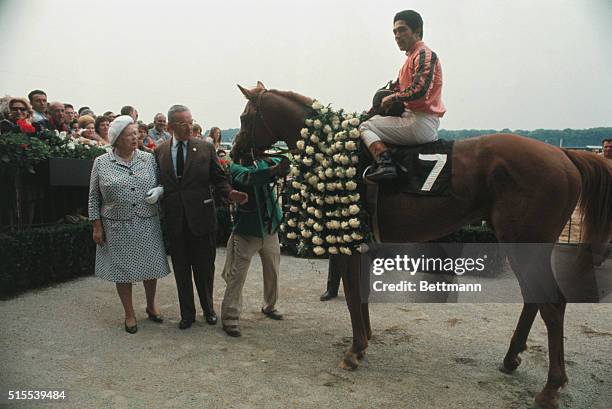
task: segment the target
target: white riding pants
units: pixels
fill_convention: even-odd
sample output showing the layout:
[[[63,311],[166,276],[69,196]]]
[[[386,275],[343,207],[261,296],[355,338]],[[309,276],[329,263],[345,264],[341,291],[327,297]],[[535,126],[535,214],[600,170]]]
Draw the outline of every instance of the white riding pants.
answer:
[[[374,142],[383,140],[383,142],[396,145],[417,145],[432,142],[438,139],[437,131],[440,123],[439,119],[436,115],[407,111],[405,111],[401,117],[387,116],[382,116],[376,115],[360,125],[361,137],[368,148]]]

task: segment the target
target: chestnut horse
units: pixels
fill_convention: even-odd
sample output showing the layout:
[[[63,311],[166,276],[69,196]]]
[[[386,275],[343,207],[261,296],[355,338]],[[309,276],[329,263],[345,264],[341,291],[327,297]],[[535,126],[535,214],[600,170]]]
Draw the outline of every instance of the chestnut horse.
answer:
[[[585,243],[608,243],[612,234],[612,166],[602,158],[590,153],[564,150],[532,139],[510,134],[495,134],[460,140],[455,143],[452,161],[452,195],[444,197],[417,196],[398,193],[388,194],[378,199],[378,214],[380,234],[383,242],[421,242],[443,237],[474,221],[488,220],[500,242],[517,243],[555,243],[579,199],[584,215]],[[304,120],[313,114],[312,99],[290,91],[267,90],[259,81],[256,88],[248,89],[238,86],[248,100],[232,152],[233,157],[253,148],[264,149],[282,139],[291,149],[295,148]],[[500,370],[510,373],[521,364],[520,353],[526,350],[526,341],[538,310],[545,323],[548,334],[549,362],[548,378],[543,390],[536,395],[536,402],[545,409],[558,407],[559,390],[568,380],[565,369],[563,338],[564,315],[566,302],[555,282],[559,303],[525,303]],[[334,256],[343,258],[342,278],[353,331],[353,340],[340,365],[344,369],[355,369],[364,355],[371,333],[368,304],[362,300],[359,290],[360,276],[359,256]],[[515,273],[524,268],[526,259],[520,254],[512,254],[507,257]],[[549,253],[542,255],[540,274],[553,278]]]

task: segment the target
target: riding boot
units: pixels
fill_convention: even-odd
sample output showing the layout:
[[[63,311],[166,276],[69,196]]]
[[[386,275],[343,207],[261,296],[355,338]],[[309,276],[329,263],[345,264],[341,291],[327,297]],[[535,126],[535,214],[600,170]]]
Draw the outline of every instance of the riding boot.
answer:
[[[367,173],[366,178],[371,181],[376,182],[383,180],[389,180],[393,179],[397,177],[397,171],[396,166],[388,150],[384,150],[378,155],[374,164],[373,165],[371,170]]]

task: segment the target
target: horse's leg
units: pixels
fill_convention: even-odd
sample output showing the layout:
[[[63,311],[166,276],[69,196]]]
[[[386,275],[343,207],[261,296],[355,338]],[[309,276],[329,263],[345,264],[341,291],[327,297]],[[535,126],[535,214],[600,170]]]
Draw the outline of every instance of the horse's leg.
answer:
[[[567,383],[568,379],[565,370],[564,359],[563,336],[564,313],[566,302],[556,303],[539,304],[538,308],[547,328],[548,334],[549,362],[549,369],[547,382],[542,391],[537,394],[534,401],[543,409],[554,409],[558,408],[559,390]]]
[[[520,350],[525,344],[529,329],[535,315],[533,308],[535,300],[543,300],[543,296],[547,301],[537,303],[537,308],[547,328],[549,356],[549,369],[547,382],[542,391],[537,394],[535,398],[536,404],[542,409],[554,409],[558,407],[559,394],[558,390],[568,381],[565,371],[563,347],[563,323],[566,302],[554,278],[550,262],[550,250],[549,246],[531,248],[531,249],[519,244],[508,258],[517,276],[524,297],[526,302],[504,363],[504,367],[510,369],[511,365],[520,363],[516,351]],[[513,361],[513,351],[517,359]]]
[[[367,339],[370,340],[372,336],[372,332],[370,322],[369,311],[369,307],[367,302],[363,303],[361,308],[362,312],[362,317],[364,321],[365,328]]]
[[[523,308],[518,323],[511,340],[509,348],[504,359],[503,364],[500,368],[501,371],[507,373],[511,373],[520,365],[521,361],[519,354],[527,349],[526,341],[538,310],[537,304],[531,303],[524,303]]]
[[[360,288],[365,292],[360,292],[361,296],[361,312],[367,339],[370,340],[372,336],[372,332],[371,328],[369,312],[369,305],[367,301],[369,297],[369,290],[365,290],[363,286]],[[355,269],[360,271],[359,275],[359,279],[360,283],[362,283],[369,280],[369,276],[363,276],[369,272],[365,271],[361,271],[361,259],[357,257],[352,259],[354,263],[359,261],[359,264],[354,264],[351,268]],[[364,356],[362,354],[360,358]]]
[[[368,344],[366,326],[363,316],[360,288],[360,270],[359,265],[361,257],[357,256],[339,256],[342,257],[347,257],[347,262],[342,269],[342,279],[345,296],[350,315],[353,333],[353,343],[338,366],[343,369],[352,370],[357,368],[359,364],[359,360],[364,356]]]
[[[537,185],[529,186],[516,182],[516,176],[512,176],[507,172],[494,173],[495,177],[490,182],[494,192],[494,205],[491,210],[491,221],[499,241],[508,243],[510,253],[508,258],[520,284],[525,304],[521,317],[504,361],[504,368],[511,370],[519,365],[518,353],[524,346],[535,313],[529,303],[536,303],[547,328],[549,353],[549,367],[548,378],[543,390],[536,395],[535,400],[540,407],[547,409],[558,407],[559,390],[567,381],[564,365],[563,344],[563,320],[566,301],[560,290],[552,270],[551,261],[552,245],[557,239],[574,208],[580,191],[579,175],[571,165],[561,157],[557,164],[548,163],[552,172],[558,172],[557,166],[565,166],[568,178],[547,179],[545,184],[541,178]],[[552,207],[547,205],[552,197],[557,198],[558,205]],[[534,245],[514,245],[510,243],[541,243]],[[542,168],[541,172],[548,175],[546,168]]]

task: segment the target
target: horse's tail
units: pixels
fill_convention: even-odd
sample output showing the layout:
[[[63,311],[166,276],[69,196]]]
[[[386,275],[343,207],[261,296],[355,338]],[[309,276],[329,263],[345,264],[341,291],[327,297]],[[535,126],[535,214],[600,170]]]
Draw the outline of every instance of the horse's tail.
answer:
[[[607,160],[593,153],[588,152],[572,151],[564,149],[565,153],[581,173],[582,187],[579,205],[583,215],[584,243],[607,244],[612,236],[612,160]]]

